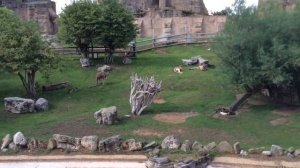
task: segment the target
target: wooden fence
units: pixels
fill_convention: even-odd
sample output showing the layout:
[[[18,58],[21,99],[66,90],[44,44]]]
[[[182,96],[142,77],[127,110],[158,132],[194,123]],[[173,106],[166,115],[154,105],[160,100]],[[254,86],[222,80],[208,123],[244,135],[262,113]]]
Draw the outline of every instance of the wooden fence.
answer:
[[[173,35],[144,40],[136,41],[129,44],[127,48],[123,49],[117,49],[115,52],[116,55],[123,56],[126,54],[124,53],[130,53],[134,52],[136,53],[154,49],[158,48],[162,48],[177,45],[187,44],[206,43],[211,43],[213,37],[217,34],[208,34],[198,33],[196,34],[187,34]],[[74,47],[69,47],[71,48],[55,48],[55,49],[59,54],[64,55],[80,55],[80,53],[78,49]],[[94,48],[90,48],[89,53],[90,51],[90,57],[94,58],[98,58],[105,54],[105,49],[101,47],[98,47]]]

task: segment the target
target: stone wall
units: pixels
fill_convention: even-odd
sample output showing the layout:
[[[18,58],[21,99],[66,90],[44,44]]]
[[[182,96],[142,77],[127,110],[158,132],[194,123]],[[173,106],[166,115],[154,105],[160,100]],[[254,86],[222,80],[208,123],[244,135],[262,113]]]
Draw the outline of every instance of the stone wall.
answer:
[[[39,25],[41,33],[46,34],[55,34],[57,31],[57,25],[55,21],[57,17],[56,10],[56,3],[50,0],[0,0],[0,4],[16,12],[17,15],[21,18],[25,20],[31,20],[35,21]]]
[[[208,16],[186,17],[173,17],[167,18],[161,17],[157,15],[156,17],[149,17],[137,18],[136,23],[139,28],[139,33],[140,37],[159,37],[165,35],[175,35],[184,34],[189,33],[187,34],[202,33],[216,33],[220,31],[223,27],[226,21],[226,16]]]

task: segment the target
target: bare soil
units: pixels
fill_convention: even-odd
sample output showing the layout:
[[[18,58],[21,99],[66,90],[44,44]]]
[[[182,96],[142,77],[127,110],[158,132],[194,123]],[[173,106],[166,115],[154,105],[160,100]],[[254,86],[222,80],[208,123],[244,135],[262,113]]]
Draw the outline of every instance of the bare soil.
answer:
[[[289,119],[287,118],[277,118],[279,119],[275,119],[271,121],[270,122],[271,125],[275,126],[287,124],[289,121]]]
[[[159,96],[156,96],[153,101],[154,104],[165,104],[166,102],[167,101]]]
[[[147,136],[151,137],[153,136],[162,137],[163,135],[163,133],[161,132],[150,129],[144,128],[140,128],[140,129],[133,131],[133,134],[141,136],[144,136],[149,137]]]
[[[167,112],[169,113],[164,113],[155,115],[153,118],[155,120],[166,123],[175,124],[180,124],[185,123],[188,118],[193,117],[198,115],[198,113],[194,112],[188,112],[184,113],[176,112]]]

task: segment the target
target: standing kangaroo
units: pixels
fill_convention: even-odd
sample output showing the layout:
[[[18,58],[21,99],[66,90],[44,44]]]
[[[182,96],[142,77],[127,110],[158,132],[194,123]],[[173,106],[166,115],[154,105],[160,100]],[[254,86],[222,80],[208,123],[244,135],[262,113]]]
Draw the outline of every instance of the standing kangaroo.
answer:
[[[96,74],[96,85],[99,85],[99,83],[103,83],[101,84],[104,85],[104,82],[109,74],[109,72],[101,71],[99,73],[99,70]]]

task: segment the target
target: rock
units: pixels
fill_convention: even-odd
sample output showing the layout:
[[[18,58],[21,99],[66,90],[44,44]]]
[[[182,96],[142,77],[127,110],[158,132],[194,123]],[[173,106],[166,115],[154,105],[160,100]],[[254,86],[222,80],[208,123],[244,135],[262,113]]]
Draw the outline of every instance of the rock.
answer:
[[[156,148],[154,149],[148,153],[149,155],[149,157],[159,157],[160,155],[160,149],[158,148]]]
[[[48,100],[47,100],[44,98],[39,98],[35,103],[35,109],[38,111],[48,111],[49,107],[49,105]]]
[[[226,141],[223,141],[219,143],[216,148],[218,152],[223,153],[233,153],[233,149],[231,145]]]
[[[39,144],[38,140],[34,139],[36,138],[31,138],[28,143],[27,148],[32,151],[33,150],[38,148],[38,144]]]
[[[197,141],[195,141],[192,146],[192,149],[196,151],[197,151],[202,148],[203,148],[203,145]]]
[[[8,148],[5,148],[1,149],[1,152],[6,153],[8,150]]]
[[[98,145],[98,149],[100,152],[104,152],[119,151],[121,150],[121,139],[120,135],[115,135],[117,136],[113,136],[99,141]]]
[[[250,148],[248,151],[249,154],[261,154],[265,149],[265,147],[261,147],[259,148]]]
[[[198,60],[184,59],[182,59],[183,64],[189,66],[194,65],[198,63]]]
[[[181,146],[181,150],[185,152],[187,152],[191,151],[192,147],[192,145],[190,141],[189,140],[185,140],[182,144]]]
[[[248,156],[248,152],[243,150],[241,150],[240,153],[240,155],[244,157]]]
[[[82,67],[89,67],[90,65],[90,60],[87,58],[81,58],[80,61]]]
[[[155,148],[157,145],[156,141],[153,141],[149,143],[144,146],[143,149],[148,149]]]
[[[12,150],[13,151],[17,151],[19,149],[17,145],[13,142],[11,142],[8,147],[8,149]]]
[[[57,134],[55,134],[54,133],[53,138],[57,143],[65,143],[75,145],[75,138],[70,136]]]
[[[24,133],[18,132],[13,136],[13,140],[14,144],[18,145],[19,146],[26,146],[27,144],[27,140],[25,136],[22,134]]]
[[[94,117],[95,117],[97,123],[100,124],[106,125],[110,125],[114,124],[117,120],[117,107],[115,106],[111,106],[113,107],[103,108],[98,111],[94,113]]]
[[[164,157],[158,157],[156,158],[149,158],[148,161],[147,160],[145,164],[147,168],[174,168],[174,166],[168,158]]]
[[[59,149],[63,149],[67,151],[75,152],[79,150],[80,149],[76,146],[71,144],[63,143],[57,143],[57,148]]]
[[[202,157],[203,156],[207,156],[209,152],[205,147],[202,147],[198,149],[198,155]]]
[[[98,68],[97,67],[97,72],[107,72],[112,71],[112,67],[107,65],[104,65],[102,66]]]
[[[291,159],[296,157],[295,156],[295,155],[291,153],[287,153],[287,158]]]
[[[233,145],[234,153],[236,154],[240,154],[241,150],[240,144],[241,143],[237,142]]]
[[[17,97],[9,97],[4,99],[5,107],[5,111],[17,114],[25,113],[34,112],[34,100],[30,99],[25,99]]]
[[[81,138],[75,138],[75,146],[80,147],[81,145]]]
[[[122,149],[125,150],[134,151],[138,151],[142,150],[142,143],[140,142],[136,142],[135,139],[131,139],[124,141],[122,144]]]
[[[96,151],[98,147],[98,143],[99,139],[97,136],[84,136],[81,140],[81,144],[82,146],[90,151]]]
[[[1,150],[2,150],[8,147],[8,146],[12,141],[13,140],[10,134],[7,134],[2,140]]]
[[[300,155],[300,148],[299,148],[295,150],[294,153],[294,154],[296,157]]]
[[[271,151],[262,151],[262,155],[267,156],[272,156],[272,155]]]
[[[211,151],[216,148],[217,144],[214,142],[212,142],[210,143],[205,146],[204,145],[204,149],[208,150],[206,151]]]
[[[180,140],[174,137],[174,135],[169,135],[171,136],[168,136],[163,140],[161,145],[162,149],[179,149],[181,144]]]
[[[289,147],[287,150],[287,152],[293,154],[295,152],[295,148],[293,147]]]
[[[196,168],[196,161],[192,160],[189,161],[181,162],[174,164],[174,168]]]
[[[49,139],[47,147],[48,150],[52,150],[56,148],[57,146],[57,144],[55,140],[53,139]]]
[[[277,145],[273,145],[272,144],[271,149],[272,156],[283,156],[284,152],[284,149],[281,147]]]

